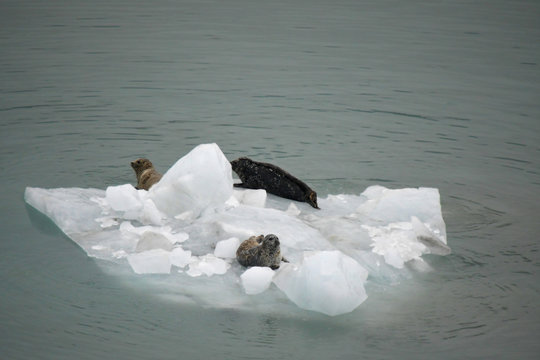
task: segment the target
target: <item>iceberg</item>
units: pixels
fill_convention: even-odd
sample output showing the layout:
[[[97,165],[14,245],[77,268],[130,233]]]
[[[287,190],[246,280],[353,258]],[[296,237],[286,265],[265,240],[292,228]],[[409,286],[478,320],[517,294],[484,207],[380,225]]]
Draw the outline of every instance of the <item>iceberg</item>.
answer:
[[[424,254],[448,255],[451,251],[447,244],[445,224],[441,212],[439,191],[434,188],[389,189],[378,185],[369,187],[359,194],[340,194],[319,198],[320,211],[307,205],[269,195],[263,190],[233,189],[233,178],[229,162],[216,144],[201,144],[177,161],[149,191],[138,190],[129,184],[110,186],[105,189],[62,188],[50,189],[27,187],[24,196],[27,203],[47,216],[91,257],[126,268],[160,287],[159,294],[180,297],[205,306],[258,309],[260,305],[280,308],[287,298],[292,306],[332,316],[350,313],[368,298],[364,286],[367,281],[391,282],[401,275],[429,267],[423,260]],[[280,240],[282,254],[288,261],[275,271],[268,268],[243,268],[235,261],[235,252],[241,242],[252,235],[275,233]],[[144,274],[162,274],[148,277]]]

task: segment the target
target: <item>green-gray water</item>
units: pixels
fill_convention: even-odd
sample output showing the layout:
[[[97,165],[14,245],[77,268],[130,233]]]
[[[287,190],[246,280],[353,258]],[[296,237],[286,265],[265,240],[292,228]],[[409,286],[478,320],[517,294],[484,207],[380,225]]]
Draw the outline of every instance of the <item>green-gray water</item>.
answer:
[[[457,2],[317,0],[269,1],[87,1],[1,1],[0,6],[0,149],[3,191],[1,206],[3,230],[0,243],[0,358],[5,359],[207,359],[212,357],[229,359],[536,358],[540,352],[536,336],[540,330],[538,231],[540,176],[540,5],[534,1]],[[360,194],[368,185],[379,184],[392,188],[427,186],[439,188],[451,256],[427,258],[434,271],[370,290],[368,299],[352,313],[333,318],[300,310],[297,316],[184,306],[155,297],[133,273],[113,277],[105,265],[90,258],[45,217],[23,203],[25,186],[101,188],[135,181],[129,161],[147,155],[163,171],[199,143],[217,142],[229,160],[243,155],[277,164],[309,183],[322,196],[329,194]]]

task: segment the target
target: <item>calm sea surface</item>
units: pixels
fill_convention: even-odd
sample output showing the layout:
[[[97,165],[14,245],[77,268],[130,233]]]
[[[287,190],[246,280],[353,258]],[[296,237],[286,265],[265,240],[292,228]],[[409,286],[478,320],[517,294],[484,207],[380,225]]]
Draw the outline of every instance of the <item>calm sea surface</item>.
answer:
[[[540,355],[539,206],[540,184],[540,1],[273,0],[40,1],[0,0],[0,177],[2,186],[0,252],[0,358],[5,359],[434,359],[537,359]],[[243,155],[277,164],[309,183],[323,197],[329,194],[359,194],[369,185],[379,184],[392,188],[427,186],[439,188],[452,255],[426,258],[435,271],[406,278],[398,284],[368,288],[369,299],[352,313],[332,318],[298,309],[298,316],[213,309],[182,305],[154,297],[134,275],[114,276],[100,262],[88,257],[48,219],[23,203],[25,186],[102,188],[135,181],[129,162],[138,157],[149,157],[162,172],[199,143],[217,142],[229,160]]]

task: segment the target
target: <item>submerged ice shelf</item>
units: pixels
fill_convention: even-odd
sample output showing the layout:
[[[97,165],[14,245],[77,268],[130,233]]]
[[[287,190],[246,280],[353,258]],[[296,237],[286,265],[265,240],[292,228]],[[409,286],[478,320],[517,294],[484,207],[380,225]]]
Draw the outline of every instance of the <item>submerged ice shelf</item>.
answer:
[[[27,187],[24,201],[52,219],[62,231],[81,247],[89,256],[128,266],[137,274],[165,274],[174,279],[175,293],[198,303],[218,307],[238,307],[259,301],[268,303],[286,297],[299,307],[333,316],[353,311],[368,297],[363,286],[367,278],[384,281],[412,263],[428,268],[421,258],[426,254],[445,255],[451,253],[446,241],[445,225],[441,212],[439,192],[433,188],[388,189],[381,186],[371,186],[359,195],[332,195],[319,199],[320,210],[312,209],[309,205],[266,195],[265,190],[234,190],[230,164],[216,144],[202,144],[176,162],[149,191],[137,190],[131,185],[110,186],[106,190],[73,188],[44,189]],[[280,238],[282,254],[289,260],[276,271],[267,268],[242,268],[235,260],[235,251],[241,241],[253,235],[275,233]]]

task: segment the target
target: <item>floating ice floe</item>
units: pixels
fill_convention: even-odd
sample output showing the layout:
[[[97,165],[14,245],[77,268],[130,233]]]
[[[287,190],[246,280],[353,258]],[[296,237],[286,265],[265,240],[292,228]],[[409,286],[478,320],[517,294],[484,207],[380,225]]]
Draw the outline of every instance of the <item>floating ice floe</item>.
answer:
[[[173,279],[178,295],[208,306],[223,307],[256,307],[258,302],[281,304],[286,297],[299,307],[333,316],[351,312],[367,298],[364,285],[368,278],[378,281],[387,281],[409,270],[408,264],[421,263],[424,254],[446,255],[451,252],[446,243],[445,224],[441,214],[439,191],[433,188],[388,189],[381,186],[371,186],[359,195],[331,195],[319,199],[320,210],[313,209],[309,205],[267,195],[264,190],[234,189],[230,164],[216,144],[200,145],[176,162],[149,191],[137,190],[131,185],[110,186],[106,190],[73,188],[44,189],[28,187],[25,192],[26,202],[52,219],[62,231],[81,247],[89,256],[130,267],[136,274],[159,274]],[[288,261],[275,271],[268,268],[243,268],[235,261],[235,253],[241,241],[252,235],[275,233],[280,239],[282,254]],[[248,297],[263,292],[265,296]],[[171,290],[169,282],[163,292]]]

